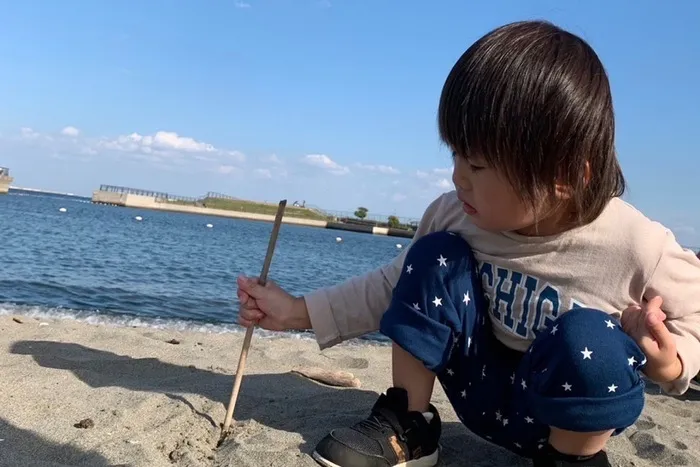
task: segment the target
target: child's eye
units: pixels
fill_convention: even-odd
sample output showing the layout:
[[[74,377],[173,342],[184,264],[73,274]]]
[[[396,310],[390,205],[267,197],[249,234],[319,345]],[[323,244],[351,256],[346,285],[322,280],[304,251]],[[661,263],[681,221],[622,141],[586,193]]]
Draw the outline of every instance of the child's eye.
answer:
[[[470,168],[473,172],[477,172],[484,169],[484,167],[482,166],[478,166],[471,164],[470,163]]]

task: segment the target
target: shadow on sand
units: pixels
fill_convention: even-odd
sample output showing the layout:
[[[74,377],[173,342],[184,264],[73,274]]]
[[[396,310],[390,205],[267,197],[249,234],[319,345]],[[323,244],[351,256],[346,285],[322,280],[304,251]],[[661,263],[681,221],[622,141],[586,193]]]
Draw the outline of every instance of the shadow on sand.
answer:
[[[217,427],[220,421],[212,418],[210,414],[198,412],[187,398],[188,393],[199,395],[227,407],[233,380],[232,375],[219,373],[211,370],[176,365],[153,358],[134,358],[76,344],[47,341],[18,341],[11,346],[11,353],[31,356],[42,367],[70,371],[83,382],[93,388],[118,387],[134,391],[159,393],[186,404],[210,424]],[[244,378],[236,408],[235,417],[238,423],[251,420],[275,430],[297,433],[304,439],[298,448],[305,453],[311,453],[317,442],[333,428],[354,423],[365,416],[376,400],[377,393],[365,390],[333,388],[318,384],[291,373],[277,374],[249,374]],[[443,465],[494,465],[487,459],[507,459],[508,465],[522,465],[520,459],[471,435],[460,423],[445,422],[443,426]],[[99,459],[89,465],[102,466]]]
[[[88,451],[84,451],[66,444],[62,445],[49,441],[30,431],[19,428],[0,418],[0,467],[30,466],[37,467],[78,466],[93,467],[108,467],[113,466],[106,459],[97,453]],[[36,462],[41,459],[40,463]]]

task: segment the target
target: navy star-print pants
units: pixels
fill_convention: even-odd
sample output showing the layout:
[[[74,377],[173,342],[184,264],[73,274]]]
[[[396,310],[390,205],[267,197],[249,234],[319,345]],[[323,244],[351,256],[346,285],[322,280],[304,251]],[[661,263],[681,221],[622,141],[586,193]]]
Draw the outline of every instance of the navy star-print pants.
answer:
[[[419,360],[436,375],[460,420],[475,434],[522,456],[531,457],[546,444],[551,426],[576,432],[613,431],[618,434],[634,423],[641,413],[644,403],[644,383],[638,371],[647,360],[635,341],[622,331],[618,321],[604,312],[585,308],[577,308],[561,314],[548,328],[539,330],[527,353],[514,351],[495,339],[477,269],[477,263],[467,242],[458,235],[447,232],[436,232],[418,239],[407,253],[400,278],[393,292],[391,304],[381,320],[380,331]]]

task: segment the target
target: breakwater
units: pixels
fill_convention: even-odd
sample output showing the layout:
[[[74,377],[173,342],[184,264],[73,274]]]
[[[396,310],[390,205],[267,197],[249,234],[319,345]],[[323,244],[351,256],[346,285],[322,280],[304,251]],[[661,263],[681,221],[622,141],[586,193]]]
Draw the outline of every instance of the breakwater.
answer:
[[[224,209],[219,209],[179,203],[170,201],[161,197],[156,193],[149,193],[137,194],[128,192],[97,190],[93,192],[92,203],[136,208],[195,214],[270,222],[274,222],[274,215]],[[407,238],[412,238],[415,231],[367,225],[346,223],[315,219],[310,219],[285,215],[282,220],[283,223],[330,229]]]
[[[10,186],[13,181],[13,179],[10,175],[9,169],[4,167],[0,167],[0,194],[8,194]]]

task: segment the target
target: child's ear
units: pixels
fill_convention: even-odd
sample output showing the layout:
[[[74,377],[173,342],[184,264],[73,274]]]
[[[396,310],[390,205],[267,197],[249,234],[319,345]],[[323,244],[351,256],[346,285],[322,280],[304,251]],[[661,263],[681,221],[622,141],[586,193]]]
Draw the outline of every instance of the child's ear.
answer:
[[[555,184],[555,195],[557,199],[562,200],[569,200],[573,195],[573,188],[569,185],[560,181]],[[590,182],[592,177],[591,173],[590,162],[586,161],[583,174],[582,173],[584,185],[588,185]]]
[[[584,184],[587,186],[590,182],[592,177],[590,164],[588,160],[585,163],[584,171],[583,176],[584,180]]]
[[[563,201],[569,200],[573,194],[573,190],[571,186],[566,184],[557,182],[555,185],[555,195],[558,200]]]

